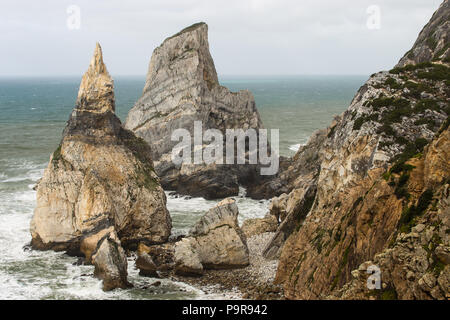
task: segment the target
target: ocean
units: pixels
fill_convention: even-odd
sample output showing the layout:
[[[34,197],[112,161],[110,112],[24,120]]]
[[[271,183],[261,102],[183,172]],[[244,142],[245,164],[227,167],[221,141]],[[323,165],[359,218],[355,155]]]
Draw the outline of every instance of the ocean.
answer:
[[[139,277],[131,256],[128,269],[130,282],[134,284],[134,289],[102,292],[100,281],[92,277],[94,266],[76,266],[77,258],[70,257],[62,253],[33,251],[25,246],[30,242],[29,225],[35,204],[35,193],[32,189],[42,175],[51,154],[60,142],[62,131],[74,105],[82,75],[78,77],[50,78],[0,78],[0,299],[205,299],[228,298],[227,294],[212,294],[186,284],[160,278],[161,286],[148,286],[158,279]],[[312,131],[328,126],[333,117],[346,109],[357,90],[368,77],[364,76],[300,76],[240,77],[225,76],[220,78],[221,83],[233,91],[248,89],[253,92],[265,129],[280,129],[280,155],[292,156],[300,145],[306,143]],[[200,198],[180,197],[168,194],[168,210],[173,218],[174,233],[183,233],[199,219],[202,214],[218,202]],[[116,112],[123,122],[129,110],[140,96],[145,80],[145,76],[115,77]],[[244,189],[237,198],[241,222],[245,219],[265,216],[270,201],[258,201],[246,198]]]

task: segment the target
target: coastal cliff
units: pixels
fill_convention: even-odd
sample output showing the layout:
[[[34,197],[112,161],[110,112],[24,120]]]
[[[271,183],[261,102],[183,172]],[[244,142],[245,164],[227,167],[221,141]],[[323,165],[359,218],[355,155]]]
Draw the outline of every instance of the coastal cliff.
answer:
[[[271,208],[273,215],[282,213],[282,221],[275,235],[266,248],[264,254],[267,258],[280,258],[276,281],[283,285],[286,297],[292,299],[316,299],[330,297],[353,298],[351,290],[332,295],[352,279],[353,271],[367,260],[379,263],[384,290],[357,297],[362,298],[382,298],[381,292],[395,292],[397,297],[409,299],[442,298],[448,295],[448,276],[448,182],[449,173],[448,118],[450,113],[449,96],[450,69],[448,63],[448,21],[449,7],[445,0],[421,33],[411,52],[404,57],[395,69],[376,73],[360,88],[347,110],[335,118],[329,128],[315,132],[307,144],[300,149],[294,157],[290,166],[276,177],[284,183],[286,194],[275,199]],[[380,253],[394,255],[416,225],[423,223],[427,236],[409,244],[415,250],[419,246],[427,246],[426,262],[420,270],[411,265],[417,256],[413,252],[399,263],[403,269],[387,258],[376,257]],[[408,270],[415,274],[407,280],[417,284],[422,277],[433,272],[440,285],[435,281],[430,289],[434,295],[411,289],[412,283],[405,281]],[[436,46],[429,47],[429,38],[436,39]],[[438,246],[440,253],[434,252]]]
[[[121,263],[126,265],[120,245],[126,248],[134,248],[138,242],[159,243],[167,241],[171,230],[171,219],[166,207],[166,198],[153,168],[150,147],[141,139],[122,127],[121,122],[114,113],[115,105],[113,80],[108,73],[103,61],[101,48],[98,44],[88,70],[82,78],[76,105],[66,125],[60,145],[51,156],[43,177],[37,185],[37,203],[31,223],[32,248],[42,250],[66,251],[70,254],[85,256],[87,262],[103,260],[107,264],[109,256],[120,256]],[[104,255],[98,252],[102,247],[107,251]],[[100,275],[109,267],[104,266]],[[126,272],[126,266],[120,268]]]
[[[260,176],[254,166],[244,166],[220,164],[190,164],[174,165],[171,160],[171,151],[178,141],[171,141],[172,132],[179,128],[187,129],[193,138],[194,134],[194,121],[202,122],[203,130],[217,129],[224,134],[226,129],[255,129],[262,128],[262,123],[251,92],[244,90],[235,93],[220,85],[212,57],[209,51],[208,28],[205,23],[197,23],[166,39],[159,47],[155,49],[151,58],[143,94],[130,111],[125,124],[126,128],[132,131],[151,145],[155,168],[164,188],[193,196],[201,196],[207,198],[222,198],[238,194],[240,184],[250,188]]]

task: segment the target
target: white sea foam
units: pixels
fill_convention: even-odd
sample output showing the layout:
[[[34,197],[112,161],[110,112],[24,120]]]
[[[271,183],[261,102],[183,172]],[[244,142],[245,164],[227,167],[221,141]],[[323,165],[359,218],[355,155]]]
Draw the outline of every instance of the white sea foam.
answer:
[[[291,151],[297,152],[300,148],[301,147],[305,145],[306,144],[293,144],[295,145],[290,145],[289,148]]]

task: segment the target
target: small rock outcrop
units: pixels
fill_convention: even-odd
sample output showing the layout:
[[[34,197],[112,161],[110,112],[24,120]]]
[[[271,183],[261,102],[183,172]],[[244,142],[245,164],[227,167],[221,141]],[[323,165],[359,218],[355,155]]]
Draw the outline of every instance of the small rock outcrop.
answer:
[[[109,291],[118,288],[126,289],[132,286],[127,279],[127,259],[125,253],[115,232],[110,232],[98,242],[97,247],[92,256],[92,262],[95,266],[94,275],[95,276],[103,281],[103,291]]]
[[[62,141],[57,149],[52,155],[43,176],[37,187],[37,203],[31,223],[32,247],[35,249],[64,251],[76,255],[85,255],[87,262],[93,262],[96,250],[98,262],[100,257],[97,249],[99,241],[103,241],[101,257],[107,257],[115,245],[110,241],[101,240],[107,235],[115,233],[122,246],[133,249],[139,242],[154,243],[162,243],[168,240],[171,229],[171,219],[166,206],[166,198],[153,167],[150,148],[147,143],[122,127],[121,123],[114,113],[115,107],[113,82],[103,62],[101,47],[97,44],[91,63],[81,82],[76,105],[64,130]],[[102,267],[98,270],[110,270]]]
[[[195,240],[192,238],[184,238],[175,245],[174,259],[175,263],[175,273],[179,275],[186,276],[199,276],[203,274],[203,266],[201,262],[200,257],[195,247]]]
[[[136,267],[140,270],[140,275],[150,277],[158,277],[157,268],[157,267],[150,255],[144,252],[140,253],[139,253],[135,263]]]
[[[208,36],[208,26],[204,23],[197,23],[166,39],[155,51],[152,55],[142,96],[128,114],[125,126],[151,145],[155,168],[164,188],[193,196],[200,196],[210,199],[238,195],[240,183],[249,188],[256,185],[260,175],[255,165],[199,164],[190,164],[174,165],[171,160],[171,151],[178,141],[171,141],[172,132],[179,128],[185,128],[194,138],[194,121],[202,122],[203,131],[209,129],[219,129],[224,135],[226,129],[257,129],[263,126],[252,94],[247,90],[234,93],[219,84],[214,63],[209,51]]]
[[[249,264],[249,253],[245,236],[237,223],[238,209],[234,199],[227,198],[208,211],[197,223],[191,230],[188,237],[183,239],[175,245],[175,272],[181,275],[197,275],[202,273],[203,269],[227,269],[244,267]]]

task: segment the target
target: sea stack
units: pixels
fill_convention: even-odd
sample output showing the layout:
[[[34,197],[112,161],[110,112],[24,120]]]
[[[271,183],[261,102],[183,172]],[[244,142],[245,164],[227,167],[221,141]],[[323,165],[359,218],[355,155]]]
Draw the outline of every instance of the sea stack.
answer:
[[[202,196],[206,198],[222,198],[238,194],[240,184],[250,188],[260,176],[254,166],[190,164],[174,165],[171,160],[171,151],[178,141],[171,141],[172,132],[179,128],[187,129],[193,138],[194,122],[200,121],[203,129],[217,129],[224,133],[226,129],[239,128],[245,130],[249,128],[262,128],[262,123],[251,92],[244,90],[235,93],[220,85],[212,57],[209,51],[208,36],[208,26],[204,23],[197,23],[166,39],[160,46],[155,49],[152,55],[142,96],[128,114],[125,126],[151,145],[156,171],[164,188],[193,196]]]
[[[76,105],[64,130],[62,140],[58,148],[51,156],[43,177],[37,187],[37,205],[31,223],[32,245],[33,249],[66,251],[70,254],[84,255],[87,261],[96,264],[96,272],[101,278],[110,280],[108,284],[104,283],[105,289],[111,289],[115,287],[126,287],[126,261],[122,247],[132,249],[140,242],[151,244],[167,242],[171,229],[171,220],[166,205],[166,198],[154,169],[149,145],[129,131],[124,129],[115,113],[114,85],[103,61],[101,48],[98,43],[88,70],[82,78]],[[112,277],[106,273],[113,269],[122,273]],[[118,262],[114,269],[110,264],[112,260]]]

